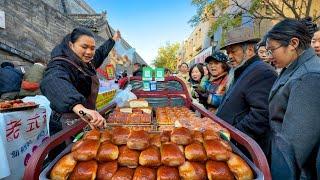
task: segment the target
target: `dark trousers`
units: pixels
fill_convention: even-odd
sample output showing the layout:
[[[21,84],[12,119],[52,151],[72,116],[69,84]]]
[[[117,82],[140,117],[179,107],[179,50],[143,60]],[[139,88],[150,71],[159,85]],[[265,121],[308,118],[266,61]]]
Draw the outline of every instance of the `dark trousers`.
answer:
[[[59,132],[63,129],[62,127],[61,118],[61,114],[60,114],[53,112],[52,113],[50,119],[49,126],[50,136],[51,136]],[[48,159],[51,161],[61,153],[66,147],[66,142],[62,143],[50,151],[48,155]]]

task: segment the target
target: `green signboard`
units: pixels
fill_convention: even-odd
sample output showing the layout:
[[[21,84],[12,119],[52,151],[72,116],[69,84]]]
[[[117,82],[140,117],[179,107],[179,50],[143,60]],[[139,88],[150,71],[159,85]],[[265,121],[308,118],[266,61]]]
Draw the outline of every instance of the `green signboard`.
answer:
[[[164,68],[156,68],[155,71],[155,80],[158,81],[164,81]]]
[[[150,81],[143,81],[143,91],[150,91]]]
[[[152,68],[148,67],[144,67],[143,70],[142,80],[145,81],[151,81],[152,80],[152,76],[153,72]]]

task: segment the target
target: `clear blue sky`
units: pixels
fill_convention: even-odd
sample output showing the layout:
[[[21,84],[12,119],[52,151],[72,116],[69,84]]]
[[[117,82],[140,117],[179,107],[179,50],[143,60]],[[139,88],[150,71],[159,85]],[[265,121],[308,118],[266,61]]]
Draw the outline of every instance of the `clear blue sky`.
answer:
[[[120,29],[122,36],[131,46],[135,48],[137,53],[148,63],[151,63],[154,58],[156,57],[158,48],[165,45],[168,42],[172,43],[175,42],[180,42],[186,39],[191,33],[193,29],[187,22],[196,12],[196,8],[191,5],[191,0],[85,0],[95,11],[99,13],[106,9],[107,13],[107,18],[111,26],[115,29]]]

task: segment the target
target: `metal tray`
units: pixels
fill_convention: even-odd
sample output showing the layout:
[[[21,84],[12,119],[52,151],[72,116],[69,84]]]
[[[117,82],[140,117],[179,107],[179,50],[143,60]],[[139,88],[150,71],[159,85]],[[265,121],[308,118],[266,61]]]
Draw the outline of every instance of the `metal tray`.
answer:
[[[234,153],[238,155],[244,160],[246,161],[246,162],[251,168],[253,172],[254,178],[254,180],[264,180],[264,176],[261,170],[257,168],[255,164],[241,152],[241,150],[236,147],[232,142],[229,142],[232,148]]]
[[[120,127],[118,126],[129,128],[129,129],[144,130],[148,132],[151,132],[156,130],[156,126],[152,124],[106,124],[106,129],[109,129],[113,127]]]
[[[154,123],[154,117],[153,108],[150,115],[150,122],[143,122],[135,123],[119,122],[108,122],[108,119],[110,115],[114,112],[114,110],[110,111],[107,115],[106,113],[104,117],[107,119],[106,125],[112,126],[127,125],[153,125]]]
[[[0,109],[1,114],[3,112],[7,112],[20,111],[32,109],[40,107],[39,106],[39,104],[35,104],[35,105],[24,106],[20,107],[6,108],[4,108]]]
[[[245,156],[231,141],[230,144],[233,150],[233,152],[240,156],[243,160],[244,159],[251,168],[253,172],[254,176],[254,180],[264,180],[264,176],[262,172],[256,167],[254,163]],[[67,146],[64,151],[60,154],[44,169],[43,170],[39,176],[39,179],[42,180],[49,180],[50,172],[51,170],[58,160],[60,160],[63,156],[71,151],[71,148],[73,144],[71,144]]]

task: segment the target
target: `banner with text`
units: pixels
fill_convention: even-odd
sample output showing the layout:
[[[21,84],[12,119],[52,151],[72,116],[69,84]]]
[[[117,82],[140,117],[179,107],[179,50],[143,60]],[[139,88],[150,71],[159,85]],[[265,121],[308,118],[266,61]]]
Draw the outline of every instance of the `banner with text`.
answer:
[[[43,108],[36,108],[36,109],[21,111],[10,112],[4,113],[0,113],[0,132],[2,137],[4,150],[0,148],[0,151],[6,151],[8,163],[1,166],[9,166],[11,174],[4,179],[22,179],[25,167],[27,164],[33,152],[42,144],[44,140],[48,138],[48,131],[46,123],[46,110]]]
[[[212,54],[212,46],[209,47],[198,54],[195,58],[195,63],[203,63],[205,62],[205,58],[206,58]]]

